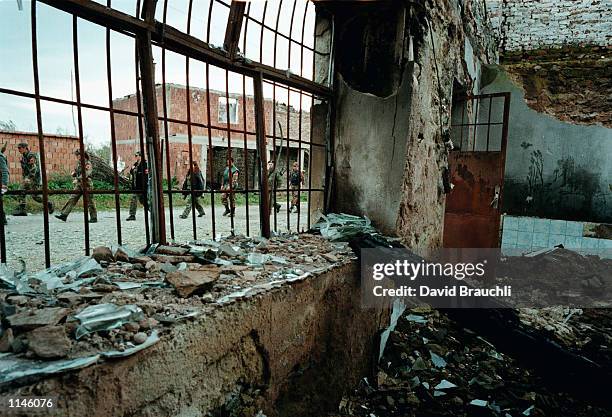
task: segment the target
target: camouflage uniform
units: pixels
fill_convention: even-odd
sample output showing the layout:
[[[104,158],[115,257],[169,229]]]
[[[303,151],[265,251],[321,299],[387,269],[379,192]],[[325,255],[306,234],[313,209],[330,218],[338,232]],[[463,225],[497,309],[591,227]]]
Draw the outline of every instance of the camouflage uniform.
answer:
[[[277,202],[276,196],[276,192],[280,186],[280,179],[281,175],[274,167],[268,167],[268,177],[269,197],[269,201],[270,213],[272,213],[273,206],[278,214],[282,205]]]
[[[227,192],[222,194],[221,200],[226,209],[226,213],[224,215],[228,213],[233,216],[235,209],[235,192]],[[227,166],[224,171],[222,185],[222,190],[230,190],[230,170]],[[232,163],[231,170],[231,175],[232,179],[231,184],[231,190],[235,191],[237,187],[237,179],[236,177],[239,172],[238,168]],[[228,205],[228,199],[229,201],[229,208]]]
[[[129,210],[129,218],[135,218],[138,202],[140,202],[146,210],[148,206],[147,205],[148,169],[146,161],[142,160],[139,162],[135,162],[130,170],[130,181],[132,190],[137,190],[141,193],[133,194],[131,196]]]
[[[38,191],[41,180],[41,175],[38,163],[38,159],[36,154],[28,150],[28,151],[22,154],[20,161],[22,170],[23,184],[23,190],[30,191]],[[26,208],[26,195],[20,195],[18,198],[18,208],[14,215],[27,215]],[[31,194],[32,199],[37,202],[43,204],[43,197],[39,194]],[[49,213],[53,213],[53,204],[48,201],[48,207]]]
[[[0,195],[1,199],[3,194],[7,188],[9,183],[9,175],[8,164],[6,156],[0,151],[0,177],[2,189],[2,193]],[[5,211],[1,209],[0,214],[0,220],[3,224],[7,224]]]
[[[202,174],[199,170],[193,173],[189,170],[182,185],[183,195],[187,200],[187,204],[183,212],[180,217],[184,219],[188,217],[194,206],[200,218],[205,215],[205,211],[200,202],[200,199],[203,195],[205,186],[205,182]],[[192,181],[193,183],[193,193],[191,193]]]
[[[294,207],[299,211],[299,191],[304,180],[303,173],[299,170],[292,169],[290,172],[289,177],[291,196],[292,197],[290,211],[292,211]]]
[[[89,190],[92,186],[92,164],[87,158],[85,161],[85,173],[86,177],[84,183],[82,180],[81,164],[79,160],[73,173],[74,180],[73,181],[75,192],[62,208],[61,215],[55,216],[58,218],[65,221],[68,216],[83,194],[83,184]],[[90,216],[89,221],[93,223],[97,221],[97,211],[96,209],[93,195],[88,195],[88,207]]]

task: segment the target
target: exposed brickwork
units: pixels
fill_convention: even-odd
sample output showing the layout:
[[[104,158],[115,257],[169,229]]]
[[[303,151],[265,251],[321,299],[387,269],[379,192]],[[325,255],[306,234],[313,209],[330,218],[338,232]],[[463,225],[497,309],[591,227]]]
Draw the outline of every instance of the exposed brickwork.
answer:
[[[600,124],[612,128],[612,47],[590,47],[586,48],[566,47],[565,48],[538,50],[520,53],[506,54],[503,61],[504,68],[518,84],[520,84],[525,92],[525,99],[529,107],[539,112],[548,114],[560,120],[578,124]]]
[[[567,45],[610,45],[612,41],[612,1],[608,0],[489,0],[487,3],[492,21],[496,26],[500,36],[502,51],[530,50],[546,47],[555,47]]]
[[[45,146],[46,172],[49,176],[53,174],[62,173],[69,173],[73,169],[74,159],[71,154],[77,148],[79,143],[77,137],[73,136],[54,135],[44,134]],[[39,153],[38,136],[36,133],[17,132],[10,132],[0,131],[0,146],[7,145],[5,154],[8,160],[10,177],[11,183],[20,183],[22,179],[22,173],[20,163],[20,155],[17,149],[17,144],[23,142],[28,143],[31,151]]]

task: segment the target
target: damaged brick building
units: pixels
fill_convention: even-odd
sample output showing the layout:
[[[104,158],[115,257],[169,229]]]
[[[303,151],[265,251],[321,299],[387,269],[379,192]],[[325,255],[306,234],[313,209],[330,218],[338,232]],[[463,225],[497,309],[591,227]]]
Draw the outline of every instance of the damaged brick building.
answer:
[[[84,257],[51,266],[53,237],[64,224],[50,226],[46,210],[38,223],[47,269],[38,273],[12,267],[5,252],[16,231],[0,224],[3,263],[0,267],[0,404],[13,398],[54,398],[56,415],[238,417],[537,416],[608,416],[611,408],[605,385],[583,383],[612,376],[612,326],[605,310],[567,306],[521,308],[497,303],[494,309],[439,309],[404,304],[400,298],[384,299],[374,309],[364,302],[363,285],[371,266],[363,263],[365,250],[376,248],[409,250],[412,257],[442,248],[502,249],[503,259],[513,250],[521,250],[519,273],[535,287],[533,299],[558,284],[538,276],[543,264],[576,284],[560,295],[574,302],[572,291],[585,287],[592,306],[612,296],[610,214],[612,168],[610,42],[610,7],[605,1],[554,1],[556,17],[545,16],[553,2],[471,0],[343,2],[307,0],[254,2],[211,0],[206,7],[192,1],[179,12],[171,1],[144,0],[134,8],[85,0],[25,1],[35,58],[45,9],[69,18],[72,32],[76,95],[70,100],[40,94],[36,58],[32,93],[8,86],[0,77],[0,94],[73,105],[80,123],[85,109],[102,112],[111,132],[111,165],[116,172],[140,148],[150,161],[149,206],[142,223],[121,224],[120,190],[85,190],[85,198],[112,193],[116,209],[94,226],[82,212]],[[86,47],[79,46],[79,25],[86,23],[101,30],[107,67],[105,106],[81,100],[79,70]],[[183,177],[192,161],[200,162],[212,187],[204,192],[206,218],[192,210],[186,239],[179,238],[172,209],[173,177]],[[113,70],[111,50],[118,35],[126,38],[134,56],[133,70]],[[241,174],[239,190],[220,188],[228,145],[236,154]],[[218,212],[220,198],[227,207],[232,193],[245,193],[247,203],[229,216]],[[276,188],[268,160],[281,160],[283,188]],[[298,211],[275,209],[276,195],[297,200]],[[47,163],[41,111],[38,107],[38,137],[43,167]],[[117,73],[128,73],[127,93],[112,93]],[[107,242],[89,247],[96,226],[106,227]],[[166,58],[171,52],[185,62],[176,78]],[[71,190],[49,190],[43,177],[41,194],[45,199]],[[135,229],[140,247],[124,243]],[[298,172],[291,178],[289,160],[298,162]],[[258,199],[249,210],[249,194]],[[83,146],[83,128],[76,138]],[[26,416],[29,410],[10,410]]]

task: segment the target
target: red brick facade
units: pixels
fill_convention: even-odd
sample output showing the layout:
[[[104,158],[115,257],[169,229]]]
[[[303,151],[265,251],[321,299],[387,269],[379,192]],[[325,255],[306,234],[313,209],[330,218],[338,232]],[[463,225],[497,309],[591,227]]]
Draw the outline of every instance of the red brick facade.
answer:
[[[217,159],[225,159],[228,142],[227,122],[219,118],[220,101],[226,100],[225,92],[209,91],[211,106],[207,109],[207,93],[205,89],[190,88],[189,99],[192,142],[192,159],[201,164],[201,169],[205,172],[207,181],[215,184],[220,177],[225,162]],[[168,125],[170,176],[182,180],[186,173],[189,163],[187,112],[187,89],[182,85],[168,84],[166,90],[167,116],[169,120]],[[255,125],[254,100],[252,96],[246,96],[246,116],[245,112],[245,99],[242,95],[230,94],[229,101],[238,103],[235,118],[231,117],[230,129],[238,131],[246,130],[246,139],[249,157],[247,162],[244,157],[244,148],[245,134],[241,132],[230,132],[232,147],[232,154],[239,169],[253,173],[255,160]],[[135,151],[140,150],[140,137],[137,117],[115,113],[114,127],[119,160],[127,166],[132,163]],[[290,139],[309,141],[310,131],[310,115],[308,111],[302,111],[301,130],[299,111],[291,106],[289,125]],[[135,94],[113,100],[113,108],[134,112],[138,110]],[[271,135],[274,130],[279,137],[278,123],[273,131],[273,100],[266,100],[264,104],[265,110],[266,134]],[[276,121],[280,123],[283,129],[283,135],[287,136],[287,105],[276,103]],[[213,168],[211,173],[207,152],[209,131],[207,127],[193,125],[194,122],[206,126],[208,122],[208,111],[210,111]],[[156,89],[158,113],[161,119],[164,114],[163,107],[162,86],[158,85]],[[160,119],[159,128],[163,147],[166,134],[164,122]],[[165,153],[164,148],[164,177],[167,176]],[[298,148],[297,143],[291,143],[292,148]],[[297,149],[292,149],[292,153],[297,157]],[[269,139],[269,150],[273,142]],[[250,183],[255,179],[251,174]]]
[[[63,174],[70,173],[73,168],[74,162],[73,151],[79,147],[78,137],[70,136],[44,134],[45,148],[46,170],[48,176],[59,173]],[[39,146],[38,134],[34,133],[0,131],[0,147],[7,145],[5,153],[8,160],[10,179],[10,183],[20,183],[22,179],[22,174],[20,162],[21,156],[16,148],[18,143],[25,142],[29,144],[29,149],[34,152],[39,153]]]

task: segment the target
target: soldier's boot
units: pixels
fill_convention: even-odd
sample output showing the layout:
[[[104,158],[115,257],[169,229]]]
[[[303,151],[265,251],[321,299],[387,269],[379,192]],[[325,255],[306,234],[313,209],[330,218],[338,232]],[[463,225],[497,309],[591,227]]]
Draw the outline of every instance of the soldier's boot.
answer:
[[[224,210],[223,216],[225,216],[231,213],[229,206],[227,204],[223,205],[225,206],[225,212]]]
[[[61,214],[56,214],[55,217],[60,220],[66,222],[67,218],[67,215]]]
[[[91,218],[93,219],[89,219],[89,223],[97,223],[97,218]]]
[[[48,207],[48,213],[51,214],[54,212],[54,206],[53,202],[50,201],[49,200],[47,205]]]
[[[205,216],[205,212],[203,211],[199,213],[198,216],[199,217],[201,217]]]
[[[134,221],[136,220],[135,215],[128,215],[130,216],[126,218],[126,221]]]
[[[187,219],[188,216],[189,215],[184,213],[179,216],[181,219]]]
[[[279,213],[281,208],[281,204],[277,203],[275,205],[275,209],[276,213]]]

